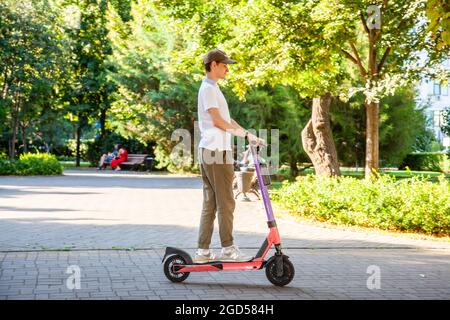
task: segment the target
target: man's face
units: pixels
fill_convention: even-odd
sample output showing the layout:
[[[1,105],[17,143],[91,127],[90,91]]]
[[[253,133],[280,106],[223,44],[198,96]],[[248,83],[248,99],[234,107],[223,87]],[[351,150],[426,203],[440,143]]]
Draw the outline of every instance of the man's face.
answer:
[[[212,71],[214,72],[215,76],[221,79],[225,79],[226,75],[228,72],[229,71],[228,66],[226,63],[220,62],[213,62],[212,65]]]

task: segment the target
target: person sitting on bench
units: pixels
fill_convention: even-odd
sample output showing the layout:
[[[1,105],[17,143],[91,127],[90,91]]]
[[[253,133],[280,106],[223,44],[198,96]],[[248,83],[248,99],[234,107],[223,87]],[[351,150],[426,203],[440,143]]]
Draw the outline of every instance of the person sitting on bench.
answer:
[[[99,163],[98,170],[106,169],[106,166],[110,164],[112,160],[118,156],[119,149],[122,147],[120,144],[115,144],[114,147],[113,151],[108,153],[109,154],[103,154],[100,159]]]
[[[119,149],[118,156],[110,162],[112,163],[110,164],[112,169],[117,171],[121,170],[119,164],[123,162],[126,162],[128,158],[128,153],[126,149],[127,148],[123,146]]]

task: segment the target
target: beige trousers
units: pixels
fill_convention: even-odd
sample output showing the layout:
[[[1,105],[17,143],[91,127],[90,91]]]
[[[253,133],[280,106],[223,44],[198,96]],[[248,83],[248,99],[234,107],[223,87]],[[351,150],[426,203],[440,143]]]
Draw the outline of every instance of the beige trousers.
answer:
[[[233,157],[231,151],[214,151],[202,148],[199,148],[199,160],[203,183],[203,202],[200,225],[198,243],[198,248],[205,249],[209,248],[214,228],[214,222],[217,211],[219,228],[219,233],[222,247],[227,247],[233,245],[233,215],[235,207],[235,203],[232,186],[234,176]]]

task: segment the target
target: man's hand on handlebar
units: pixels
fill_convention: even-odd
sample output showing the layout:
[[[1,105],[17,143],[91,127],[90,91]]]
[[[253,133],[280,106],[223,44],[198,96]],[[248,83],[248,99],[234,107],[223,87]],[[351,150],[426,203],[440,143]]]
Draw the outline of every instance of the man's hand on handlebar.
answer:
[[[256,146],[260,145],[264,146],[266,145],[266,141],[263,139],[259,138],[256,136],[250,133],[248,133],[247,136],[247,138],[250,144]]]

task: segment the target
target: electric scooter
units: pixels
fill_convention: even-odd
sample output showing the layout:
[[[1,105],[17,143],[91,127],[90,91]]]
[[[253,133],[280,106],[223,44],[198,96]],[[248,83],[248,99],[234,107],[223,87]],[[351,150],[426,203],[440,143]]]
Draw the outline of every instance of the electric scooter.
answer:
[[[290,283],[294,277],[295,273],[294,267],[288,257],[282,253],[281,246],[281,240],[274,216],[268,192],[267,186],[270,185],[270,175],[266,164],[261,164],[259,158],[259,146],[255,146],[249,145],[254,161],[258,182],[263,200],[268,221],[269,233],[255,257],[248,261],[242,262],[233,262],[217,261],[202,263],[194,263],[190,255],[186,252],[180,249],[171,247],[167,247],[162,262],[165,260],[164,267],[164,272],[167,278],[173,282],[182,282],[193,272],[223,271],[232,270],[258,270],[265,268],[266,278],[273,284],[277,286],[284,286]],[[267,260],[264,259],[273,244],[275,248],[275,254]]]

